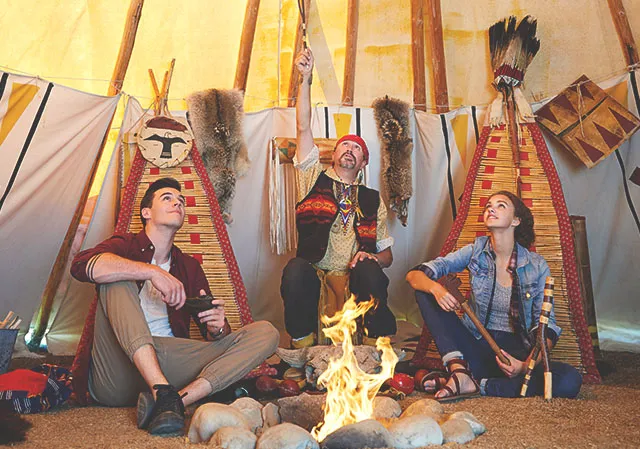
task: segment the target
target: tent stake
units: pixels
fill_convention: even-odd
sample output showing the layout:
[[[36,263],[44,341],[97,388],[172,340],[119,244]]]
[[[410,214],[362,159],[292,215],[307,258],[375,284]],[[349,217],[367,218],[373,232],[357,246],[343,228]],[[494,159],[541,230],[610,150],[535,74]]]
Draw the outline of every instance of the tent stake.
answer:
[[[426,28],[428,33],[429,43],[431,49],[432,67],[432,71],[436,109],[437,113],[449,112],[449,105],[444,47],[441,8],[440,0],[426,0],[427,4],[427,9],[428,25]]]
[[[413,102],[415,110],[426,111],[426,84],[425,61],[425,38],[424,15],[424,0],[411,0],[412,35],[412,58],[413,80]]]
[[[247,3],[242,33],[234,84],[234,88],[246,92],[246,88],[249,68],[258,15],[260,0],[248,0]]]
[[[85,208],[89,194],[104,148],[106,144],[113,119],[113,116],[91,169],[87,182],[82,193],[69,227],[51,272],[44,290],[39,311],[35,322],[33,335],[29,344],[29,349],[34,350],[38,349],[47,327],[54,300],[59,289],[64,274],[67,270],[70,263],[72,244],[76,238],[80,221],[85,212]],[[144,0],[131,0],[118,57],[107,93],[111,96],[119,94],[121,90],[131,56],[140,19]],[[94,204],[91,210],[87,210],[87,215],[92,215]],[[77,246],[81,246],[84,236]]]
[[[345,68],[344,73],[342,100],[341,102],[343,106],[353,106],[354,98],[355,75],[357,46],[359,11],[359,0],[349,0],[348,5],[347,31],[346,42]]]

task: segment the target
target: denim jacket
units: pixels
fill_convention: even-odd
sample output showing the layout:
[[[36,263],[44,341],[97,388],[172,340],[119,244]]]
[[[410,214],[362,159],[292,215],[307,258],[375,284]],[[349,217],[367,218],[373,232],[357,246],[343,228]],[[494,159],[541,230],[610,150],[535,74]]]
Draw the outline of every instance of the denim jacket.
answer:
[[[478,303],[490,305],[490,300],[494,292],[496,279],[495,254],[491,249],[489,237],[477,237],[474,242],[456,251],[422,264],[415,268],[423,272],[434,281],[450,273],[456,273],[469,269],[472,294],[470,304],[481,322],[485,323],[490,310],[480,317]],[[550,274],[549,268],[544,258],[536,253],[530,252],[517,243],[518,248],[517,271],[520,287],[521,296],[520,301],[524,310],[524,323],[527,330],[530,343],[535,341],[543,301],[545,281]],[[547,330],[547,337],[555,343],[562,331],[556,324],[554,311],[552,309]],[[464,315],[462,320],[465,325],[478,340],[482,337],[468,316]]]

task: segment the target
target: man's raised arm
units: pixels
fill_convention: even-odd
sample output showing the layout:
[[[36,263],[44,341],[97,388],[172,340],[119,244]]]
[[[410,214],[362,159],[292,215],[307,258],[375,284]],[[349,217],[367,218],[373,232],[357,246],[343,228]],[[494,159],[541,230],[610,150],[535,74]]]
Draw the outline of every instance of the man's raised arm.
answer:
[[[297,55],[296,60],[296,67],[300,75],[300,85],[296,102],[296,125],[297,161],[304,161],[314,146],[313,136],[311,128],[311,114],[312,116],[310,93],[314,60],[313,54],[309,48],[306,48]]]

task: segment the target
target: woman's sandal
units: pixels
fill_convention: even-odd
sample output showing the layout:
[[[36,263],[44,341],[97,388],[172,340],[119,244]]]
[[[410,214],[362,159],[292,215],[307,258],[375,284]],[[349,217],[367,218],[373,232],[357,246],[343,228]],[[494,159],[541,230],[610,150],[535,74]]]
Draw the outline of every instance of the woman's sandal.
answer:
[[[428,373],[422,377],[419,381],[420,389],[425,392],[432,394],[445,387],[447,382],[449,378],[449,374],[447,372],[435,370]],[[427,387],[426,382],[435,380],[435,385],[431,387]]]
[[[455,391],[451,389],[447,384],[441,388],[447,391],[448,396],[434,398],[441,403],[447,403],[467,399],[480,397],[480,388],[477,382],[476,382],[468,368],[467,362],[462,359],[450,359],[447,364],[447,370],[449,370],[449,366],[455,364],[459,364],[463,366],[463,368],[457,368],[449,371],[449,377],[454,379]],[[458,379],[459,374],[467,375],[472,381],[475,387],[474,391],[466,393],[460,393],[460,382]]]

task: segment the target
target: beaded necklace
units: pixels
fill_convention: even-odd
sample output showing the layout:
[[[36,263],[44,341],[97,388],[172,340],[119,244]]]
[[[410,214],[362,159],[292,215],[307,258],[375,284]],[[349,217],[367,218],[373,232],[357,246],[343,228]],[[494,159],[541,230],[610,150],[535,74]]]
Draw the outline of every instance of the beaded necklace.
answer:
[[[351,218],[357,209],[357,185],[348,184],[340,181],[336,181],[335,184],[337,192],[340,218],[342,223],[343,233],[346,234],[348,230]]]

